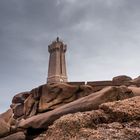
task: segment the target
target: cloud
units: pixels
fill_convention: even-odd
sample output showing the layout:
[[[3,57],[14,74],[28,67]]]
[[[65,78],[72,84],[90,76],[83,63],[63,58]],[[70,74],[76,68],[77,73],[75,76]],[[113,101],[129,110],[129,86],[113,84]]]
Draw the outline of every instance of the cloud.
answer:
[[[114,76],[121,74],[126,74],[135,77],[139,75],[140,66],[138,65],[140,60],[139,55],[140,47],[140,42],[139,38],[140,34],[140,8],[139,10],[140,0],[71,0],[21,0],[1,0],[0,3],[0,78],[1,76],[0,85],[0,91],[1,95],[6,95],[0,99],[1,111],[4,111],[10,105],[11,99],[15,94],[23,91],[30,90],[35,87],[45,83],[47,77],[48,59],[49,55],[48,50],[48,45],[59,35],[69,47],[66,54],[69,80],[74,81],[81,81],[110,79]]]

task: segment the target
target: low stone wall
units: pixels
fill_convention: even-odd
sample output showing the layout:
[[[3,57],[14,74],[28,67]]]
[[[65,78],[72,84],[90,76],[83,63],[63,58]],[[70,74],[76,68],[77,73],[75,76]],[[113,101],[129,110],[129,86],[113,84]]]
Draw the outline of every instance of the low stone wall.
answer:
[[[111,81],[90,81],[86,83],[88,84],[86,85],[97,86],[113,86],[115,84]]]
[[[67,82],[67,84],[74,85],[85,85],[85,82],[83,81],[81,82]]]
[[[140,83],[136,83],[129,81],[121,83],[112,81],[89,81],[88,80],[87,85],[90,85],[94,87],[95,85],[95,87],[98,86],[119,86],[123,85],[127,86],[134,85],[138,87],[140,87]]]
[[[77,81],[73,82],[67,82],[68,84],[73,85],[89,85],[93,87],[93,92],[96,92],[108,86],[119,86],[123,85],[128,86],[134,85],[135,86],[140,87],[140,83],[136,83],[129,81],[121,82],[117,82],[109,80],[107,81],[94,81],[82,82],[84,81],[80,82],[75,82]]]
[[[108,86],[119,86],[123,85],[127,86],[134,85],[138,87],[140,87],[140,83],[136,83],[129,81],[124,82],[122,83],[116,82],[109,80],[111,81],[107,80],[109,81],[91,81],[83,82],[85,81],[78,82],[80,81],[76,82],[77,81],[71,82],[67,82],[67,84],[74,85],[89,85],[93,87],[97,87],[102,88]]]
[[[140,83],[129,82],[129,85],[134,85],[138,87],[140,87]]]

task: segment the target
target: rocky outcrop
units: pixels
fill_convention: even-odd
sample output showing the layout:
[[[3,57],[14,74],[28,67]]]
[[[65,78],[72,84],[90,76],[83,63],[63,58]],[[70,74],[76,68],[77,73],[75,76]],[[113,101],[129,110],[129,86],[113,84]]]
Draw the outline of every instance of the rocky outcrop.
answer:
[[[71,102],[80,98],[89,95],[91,92],[92,94],[92,87],[87,85],[71,85],[64,83],[59,83],[57,84],[46,84],[34,89],[31,91],[29,96],[24,102],[24,115],[25,119],[27,117],[35,116],[33,115],[43,112],[49,111],[57,108]]]
[[[29,92],[23,92],[18,94],[13,97],[12,103],[9,110],[2,114],[0,114],[0,139],[5,140],[12,140],[10,139],[19,140],[42,140],[46,137],[47,140],[56,139],[56,138],[61,139],[95,139],[100,140],[108,138],[111,140],[115,137],[125,140],[124,135],[127,135],[126,140],[129,139],[139,137],[139,104],[138,102],[140,94],[140,89],[137,85],[132,82],[129,77],[119,77],[114,79],[116,82],[116,84],[111,81],[97,82],[93,82],[94,86],[92,85],[60,83],[50,84],[45,84],[33,89]],[[108,84],[112,84],[112,86],[107,86]],[[117,84],[117,82],[121,82],[122,81],[124,82]],[[96,88],[97,84],[100,88]],[[128,98],[131,99],[124,100]],[[117,134],[114,136],[113,134]],[[132,97],[137,96],[134,98]]]
[[[72,102],[62,106],[58,108],[51,111],[34,116],[29,118],[25,120],[21,120],[19,123],[19,127],[24,128],[46,128],[51,124],[57,119],[61,117],[63,115],[70,113],[81,112],[85,111],[98,109],[99,105],[103,103],[113,101],[120,100],[128,98],[133,97],[133,93],[128,88],[123,86],[124,87],[108,87],[98,92],[94,93],[93,93],[87,96]]]
[[[78,86],[74,85],[62,84],[55,84],[53,85],[45,86],[42,88],[43,92],[42,90],[42,95],[39,102],[39,107],[38,111],[41,112],[45,111],[46,110],[52,110],[57,108],[61,106],[71,102],[82,97],[89,95],[92,91],[92,87],[85,85]]]
[[[5,127],[4,128],[2,124],[3,131],[2,129],[1,134],[2,137],[8,135],[15,136],[18,131],[20,131],[21,130],[17,127],[19,122],[24,119],[29,118],[33,117],[31,116],[36,116],[36,114],[44,112],[48,112],[51,110],[55,109],[64,105],[80,98],[89,95],[91,92],[92,94],[92,87],[87,85],[71,85],[63,83],[58,83],[60,84],[48,84],[42,85],[38,87],[33,89],[29,92],[23,92],[15,95],[12,100],[11,109],[4,113],[0,115],[0,117],[5,121],[1,121],[1,123],[3,123]],[[41,131],[43,130],[39,130],[39,132]],[[29,135],[27,134],[26,134],[27,136]],[[28,131],[30,134],[29,130]],[[9,137],[4,137],[7,138]]]
[[[139,140],[140,138],[140,108],[139,110],[140,104],[140,97],[134,97],[132,98],[121,101],[118,101],[107,103],[100,105],[99,110],[92,111],[86,112],[81,112],[73,114],[66,115],[55,121],[53,125],[48,127],[50,128],[47,131],[46,140],[59,140],[59,139],[63,140],[76,139],[74,140],[85,139],[108,140],[119,140],[123,139],[124,140],[128,140],[132,139]]]
[[[42,91],[43,89],[42,95],[39,102],[39,112],[42,112],[46,110],[52,110],[61,106],[65,104],[74,100],[75,100],[76,96],[76,94],[75,94],[78,89],[78,86],[69,85],[65,84],[56,84],[52,85],[49,85],[43,86]]]

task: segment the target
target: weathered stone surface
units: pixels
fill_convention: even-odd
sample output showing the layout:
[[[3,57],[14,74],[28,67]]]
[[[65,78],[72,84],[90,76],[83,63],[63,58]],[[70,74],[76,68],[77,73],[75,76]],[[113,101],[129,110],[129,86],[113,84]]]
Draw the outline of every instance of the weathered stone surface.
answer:
[[[28,115],[28,117],[32,115],[35,115],[37,112],[37,108],[35,107],[39,105],[37,104],[39,100],[42,93],[41,90],[43,85],[42,85],[37,88],[32,89],[29,93],[29,96],[25,99],[24,104],[23,112],[25,119]]]
[[[29,117],[36,115],[38,110],[38,104],[40,104],[36,101],[33,106],[31,111]]]
[[[129,99],[109,103],[105,103],[100,106],[101,109],[93,111],[83,112],[84,113],[80,112],[74,114],[70,114],[66,115],[55,121],[53,125],[49,126],[49,128],[47,131],[46,136],[46,140],[60,140],[58,139],[65,140],[73,139],[76,140],[84,139],[91,140],[93,139],[98,140],[132,140],[130,139],[139,140],[140,138],[140,112],[138,100],[139,102],[140,98],[140,97],[134,97]],[[106,106],[110,108],[110,104],[112,108],[108,110],[110,111],[106,111],[105,105]],[[127,114],[126,116],[124,115],[119,115],[118,112],[121,114]],[[113,113],[113,120],[112,117],[112,111]],[[116,112],[117,114],[114,113]],[[134,121],[129,121],[132,120]]]
[[[13,113],[12,109],[8,109],[7,111],[1,114],[0,115],[1,120],[2,118],[7,124],[9,122],[11,117],[12,117]]]
[[[19,127],[26,128],[30,127],[35,128],[46,128],[51,124],[57,119],[61,117],[61,116],[69,113],[73,113],[81,111],[81,112],[86,111],[92,110],[94,109],[98,109],[99,105],[103,103],[113,101],[120,100],[128,98],[133,97],[133,93],[126,87],[108,87],[98,92],[94,93],[91,94],[87,96],[72,102],[62,106],[58,108],[51,111],[34,116],[25,120],[20,121],[19,126]]]
[[[92,93],[92,87],[88,85],[71,85],[64,83],[57,83],[55,84],[46,84],[34,89],[30,92],[30,94],[26,100],[24,102],[24,117],[30,117],[34,115],[39,112],[49,111],[57,108],[68,103],[78,99],[85,96],[90,95],[88,94]]]
[[[89,127],[95,129],[96,129],[96,124],[106,122],[108,121],[108,116],[101,110],[94,110],[96,111],[83,112],[85,113],[79,112],[74,114],[70,114],[66,115],[55,121],[53,125],[48,127],[50,128],[47,131],[46,136],[46,140],[60,140],[58,139],[65,140],[65,139],[67,140],[71,139],[75,137],[78,132],[79,134],[79,132],[81,128],[85,128]]]
[[[21,93],[20,93],[14,96],[12,100],[12,103],[16,104],[19,103],[24,103],[25,99],[29,96],[29,92],[23,92]]]
[[[24,104],[19,104],[21,103],[17,104],[16,104],[13,109],[14,117],[15,119],[20,117],[24,115],[23,108],[24,108]]]
[[[131,92],[133,92],[135,96],[140,96],[140,87],[130,86],[131,87],[127,87],[131,90],[133,91]]]
[[[46,136],[46,131],[43,132],[33,139],[34,140],[45,140]]]
[[[84,97],[92,93],[93,93],[93,87],[89,85],[80,85],[78,91],[76,93],[76,97],[77,95],[76,99],[78,99],[82,97]]]
[[[130,81],[133,83],[139,83],[140,85],[140,76],[138,76],[138,77]]]
[[[93,92],[97,92],[101,90],[107,86],[93,86],[92,90],[93,88]]]
[[[124,75],[119,75],[121,76],[117,76],[112,79],[113,82],[120,85],[120,84],[124,84],[122,83],[130,81],[133,79],[131,77]]]
[[[140,97],[138,96],[139,97],[135,97],[128,99],[127,99],[123,101],[119,101],[107,103],[105,103],[101,105],[100,104],[100,109],[103,109],[108,115],[109,113],[111,117],[117,121],[121,121],[121,122],[125,121],[129,121],[133,120],[140,119]]]
[[[132,140],[130,139],[139,140],[140,138],[140,121],[129,122],[125,123],[114,122],[109,124],[105,123],[98,124],[94,126],[94,121],[93,123],[91,118],[91,124],[89,124],[85,126],[80,125],[80,123],[73,117],[65,116],[68,118],[61,118],[55,122],[52,126],[50,126],[46,134],[46,140],[71,140],[69,139],[78,140],[118,140]],[[86,120],[82,118],[84,122]],[[77,116],[78,118],[80,117],[78,116]],[[69,117],[69,121],[68,119]]]
[[[16,119],[12,116],[9,121],[10,126],[14,126],[13,125],[15,126],[17,122],[17,119]]]
[[[46,85],[47,84],[43,85],[42,85],[38,87],[31,90],[30,94],[32,94],[33,99],[37,101],[39,100],[42,94],[42,87]]]
[[[42,112],[46,110],[51,110],[61,106],[65,104],[65,102],[69,102],[75,100],[76,98],[76,94],[75,94],[78,89],[79,86],[70,85],[63,83],[57,83],[59,84],[45,85],[43,86],[42,91],[42,95],[39,102],[39,110],[37,111]]]
[[[10,127],[1,117],[0,120],[0,137],[1,137],[5,135],[10,132]]]
[[[25,100],[24,105],[24,110],[23,108],[24,115],[25,117],[30,115],[31,112],[34,105],[36,101],[33,97],[33,95],[31,93],[30,96]]]
[[[26,140],[26,136],[25,136],[24,132],[18,132],[13,134],[12,134],[6,137],[0,138],[0,140]]]
[[[115,122],[108,124],[102,124],[97,126],[98,136],[99,134],[100,138],[99,140],[105,139],[106,140],[115,140],[113,139],[118,140],[139,140],[140,138],[140,121],[135,121],[133,122],[129,122],[123,123]],[[86,135],[89,134],[90,130],[87,134],[86,132]],[[91,132],[93,132],[92,129]],[[96,131],[95,129],[94,131]]]
[[[23,109],[25,100],[28,98],[29,94],[29,92],[24,92],[20,93],[14,96],[12,100],[12,104],[9,106],[12,108],[14,116],[14,118],[18,118],[24,115]]]
[[[77,134],[73,137],[71,139],[77,140],[82,139],[95,140],[93,139],[98,140],[139,140],[140,138],[140,128],[136,126],[132,126],[128,127],[130,124],[131,123],[120,124],[122,123],[113,122],[115,123],[105,124],[97,126],[97,129],[87,128],[81,128]],[[135,124],[139,124],[140,126],[140,122],[138,121],[136,121]],[[68,140],[67,137],[63,138],[65,139],[60,139],[62,140]],[[49,139],[52,140],[58,140],[56,139]],[[48,138],[45,139],[48,140]],[[54,135],[53,138],[55,137]],[[64,135],[66,136],[66,134]],[[60,138],[60,136],[58,137]]]

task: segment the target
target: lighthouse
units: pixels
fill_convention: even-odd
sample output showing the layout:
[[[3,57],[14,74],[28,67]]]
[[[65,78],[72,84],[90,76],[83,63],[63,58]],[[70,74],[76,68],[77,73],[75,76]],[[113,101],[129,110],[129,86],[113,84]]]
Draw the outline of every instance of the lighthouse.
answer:
[[[66,64],[65,55],[67,48],[66,44],[62,43],[64,42],[60,40],[58,36],[55,41],[54,41],[48,46],[48,50],[50,54],[49,59],[48,75],[47,79],[47,83],[52,83],[67,82],[68,78],[67,77]]]

